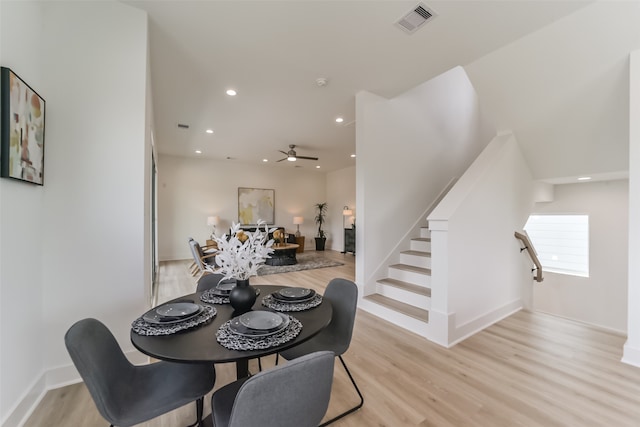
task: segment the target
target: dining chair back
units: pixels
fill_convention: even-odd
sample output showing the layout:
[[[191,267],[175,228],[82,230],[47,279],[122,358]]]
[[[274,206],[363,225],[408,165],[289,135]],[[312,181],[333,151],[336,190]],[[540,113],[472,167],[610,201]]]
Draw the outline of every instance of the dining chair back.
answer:
[[[327,286],[323,298],[323,302],[329,302],[333,309],[332,319],[328,326],[310,340],[279,353],[287,360],[292,360],[313,352],[325,350],[332,351],[339,359],[358,395],[360,400],[356,406],[322,424],[325,426],[361,408],[364,403],[364,399],[342,356],[350,346],[357,308],[358,290],[357,285],[350,280],[339,278],[333,278]]]
[[[190,239],[189,242],[190,249],[195,263],[197,267],[196,272],[201,275],[206,271],[208,266],[215,266],[215,257],[216,253],[204,253],[199,243],[193,239]]]
[[[196,292],[202,292],[210,289],[215,287],[224,277],[224,275],[216,273],[210,273],[208,274],[203,274],[200,278],[197,283]]]
[[[212,414],[214,427],[316,427],[322,419],[328,407],[333,379],[334,353],[327,351],[312,353],[266,371],[261,372],[249,378],[242,379],[227,385],[216,391],[212,397]]]
[[[69,328],[65,335],[65,344],[73,362],[85,383],[101,415],[113,426],[125,427],[132,426],[151,419],[194,401],[197,402],[197,423],[201,421],[203,408],[203,397],[213,388],[215,381],[215,368],[210,364],[185,364],[165,362],[159,362],[141,366],[132,365],[122,351],[115,338],[105,325],[96,319],[88,318],[77,322]]]

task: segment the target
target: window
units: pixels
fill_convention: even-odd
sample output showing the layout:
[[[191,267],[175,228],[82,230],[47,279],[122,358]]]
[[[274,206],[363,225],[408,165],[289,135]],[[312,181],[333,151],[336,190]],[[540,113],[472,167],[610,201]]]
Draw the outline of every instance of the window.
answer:
[[[589,276],[589,226],[588,215],[531,215],[524,228],[533,244],[544,271],[587,277]]]

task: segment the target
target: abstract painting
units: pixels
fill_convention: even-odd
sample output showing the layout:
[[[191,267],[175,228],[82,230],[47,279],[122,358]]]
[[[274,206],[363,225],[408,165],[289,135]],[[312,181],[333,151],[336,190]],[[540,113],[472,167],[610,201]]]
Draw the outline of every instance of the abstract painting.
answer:
[[[275,208],[275,190],[271,189],[243,188],[238,188],[238,222],[243,225],[253,225],[257,224],[258,220],[262,220],[270,225],[274,224]]]
[[[41,97],[27,84],[10,69],[2,67],[0,73],[1,97],[1,135],[0,176],[7,177],[43,186],[44,164],[45,107],[45,100]]]

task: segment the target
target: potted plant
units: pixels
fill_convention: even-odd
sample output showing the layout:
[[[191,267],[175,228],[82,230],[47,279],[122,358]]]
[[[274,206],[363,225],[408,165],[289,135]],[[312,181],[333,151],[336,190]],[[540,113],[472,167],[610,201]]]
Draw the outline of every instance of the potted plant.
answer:
[[[233,308],[239,312],[248,311],[253,305],[256,299],[256,290],[249,283],[249,277],[257,275],[258,270],[273,251],[272,247],[274,240],[268,240],[269,231],[273,233],[275,229],[269,230],[264,221],[258,220],[256,232],[246,232],[240,228],[240,224],[232,223],[229,236],[214,237],[219,250],[215,257],[218,268],[208,267],[207,270],[213,273],[223,274],[223,279],[236,279],[236,286],[229,292],[229,301]]]
[[[327,202],[322,202],[315,205],[316,212],[315,221],[318,226],[318,230],[317,235],[315,238],[316,251],[324,251],[325,247],[326,239],[325,233],[322,227],[326,220],[327,206]]]

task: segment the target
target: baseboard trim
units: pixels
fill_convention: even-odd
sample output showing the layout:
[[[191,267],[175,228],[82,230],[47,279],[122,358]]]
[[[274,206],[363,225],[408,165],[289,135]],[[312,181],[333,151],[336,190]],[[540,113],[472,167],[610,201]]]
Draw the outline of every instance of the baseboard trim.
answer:
[[[482,315],[464,324],[451,329],[450,330],[448,347],[451,347],[471,336],[509,316],[519,311],[523,308],[523,300],[517,299],[489,312]]]
[[[532,310],[528,310],[534,313],[540,313],[551,316],[567,320],[576,323],[590,327],[604,332],[617,335],[623,337],[627,338],[627,332],[623,330],[615,329],[610,327],[604,326],[586,321],[579,319],[573,318],[547,311],[536,309]]]
[[[640,368],[640,349],[633,347],[627,342],[623,348],[623,356],[621,360],[624,363]]]
[[[35,410],[49,390],[56,389],[83,381],[73,364],[70,364],[50,369],[42,373],[32,384],[2,422],[2,427],[22,427]],[[135,350],[132,350],[125,353],[128,359],[135,365],[142,365],[150,363],[149,357]]]
[[[28,388],[20,399],[9,412],[5,419],[2,422],[2,427],[21,427],[35,409],[45,395],[47,390],[46,385],[46,372],[40,375]]]

